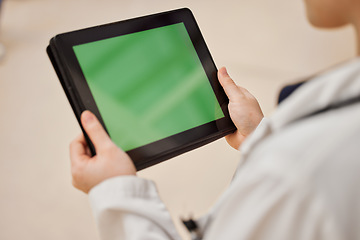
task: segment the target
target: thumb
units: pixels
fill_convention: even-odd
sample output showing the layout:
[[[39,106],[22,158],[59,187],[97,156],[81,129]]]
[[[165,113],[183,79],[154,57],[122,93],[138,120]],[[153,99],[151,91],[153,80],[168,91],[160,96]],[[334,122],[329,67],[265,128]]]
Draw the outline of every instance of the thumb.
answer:
[[[88,135],[93,144],[94,144],[96,152],[97,152],[110,143],[112,143],[112,141],[94,114],[88,110],[85,110],[81,115],[81,121],[84,128],[84,129]]]
[[[223,67],[219,69],[218,74],[219,81],[223,88],[230,101],[236,101],[237,99],[242,93],[239,89],[238,87],[228,74],[226,69],[227,68]]]

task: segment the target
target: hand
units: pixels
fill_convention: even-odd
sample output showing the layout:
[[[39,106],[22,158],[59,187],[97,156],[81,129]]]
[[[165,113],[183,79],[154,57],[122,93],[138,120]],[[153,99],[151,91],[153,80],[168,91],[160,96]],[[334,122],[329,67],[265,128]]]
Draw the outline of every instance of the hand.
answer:
[[[258,102],[254,96],[250,94],[247,90],[235,84],[228,74],[225,67],[223,67],[218,71],[218,75],[219,81],[229,99],[229,103],[228,107],[230,116],[237,129],[234,133],[230,134],[225,137],[229,145],[236,149],[238,149],[247,136],[254,131],[261,121],[264,116]]]
[[[129,175],[136,175],[136,168],[128,155],[114,144],[94,114],[89,111],[84,111],[81,116],[81,122],[86,132],[94,145],[97,154],[92,158],[84,137],[82,134],[71,142],[70,147],[71,168],[74,187],[86,193],[87,193],[96,185],[105,180],[116,176]]]

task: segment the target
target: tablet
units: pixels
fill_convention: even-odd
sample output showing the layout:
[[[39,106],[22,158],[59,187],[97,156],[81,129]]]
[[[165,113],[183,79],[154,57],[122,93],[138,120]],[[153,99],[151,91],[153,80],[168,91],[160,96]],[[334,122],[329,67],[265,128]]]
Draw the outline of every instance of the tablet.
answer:
[[[57,35],[50,40],[47,52],[79,123],[81,113],[85,110],[89,110],[95,114],[113,141],[117,145],[129,154],[138,170],[148,167],[211,142],[236,130],[228,114],[228,100],[217,78],[217,70],[194,17],[189,9],[179,9],[171,11],[74,31]],[[93,146],[81,126],[93,155],[96,154]]]

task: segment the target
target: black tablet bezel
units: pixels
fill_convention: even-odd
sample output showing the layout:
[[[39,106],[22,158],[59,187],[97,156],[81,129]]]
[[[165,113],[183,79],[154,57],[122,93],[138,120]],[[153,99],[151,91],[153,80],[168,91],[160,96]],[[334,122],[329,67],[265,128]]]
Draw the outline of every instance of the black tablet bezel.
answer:
[[[89,28],[57,35],[50,42],[48,52],[55,68],[55,64],[57,64],[57,72],[69,100],[76,115],[79,121],[81,113],[85,110],[90,110],[96,115],[104,127],[105,126],[89,87],[73,50],[73,46],[133,33],[183,22],[209,80],[225,117],[171,136],[155,142],[127,151],[138,170],[155,164],[190,150],[224,136],[229,133],[236,130],[229,116],[228,109],[228,99],[218,81],[217,76],[217,69],[212,58],[193,15],[189,8],[180,9],[156,14],[132,19]],[[93,154],[95,154],[93,146],[92,149]]]

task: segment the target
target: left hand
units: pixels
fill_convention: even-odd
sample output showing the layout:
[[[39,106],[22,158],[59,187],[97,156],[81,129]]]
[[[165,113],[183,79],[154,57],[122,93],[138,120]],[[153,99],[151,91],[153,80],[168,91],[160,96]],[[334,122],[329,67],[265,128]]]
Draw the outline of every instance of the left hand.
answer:
[[[246,89],[236,85],[232,79],[227,72],[226,68],[222,67],[218,72],[219,81],[229,99],[229,104],[228,106],[230,117],[237,129],[235,132],[230,134],[225,137],[230,146],[238,150],[243,142],[257,127],[263,118],[264,116],[261,109],[259,104],[255,97]]]
[[[74,187],[86,193],[87,193],[95,186],[105,180],[116,176],[131,175],[136,175],[136,169],[130,157],[121,149],[116,146],[112,141],[96,117],[89,111],[84,111],[81,116],[81,122],[86,132],[94,145],[96,151],[96,155],[92,157],[84,137],[82,134],[71,142],[70,147],[71,168]]]

